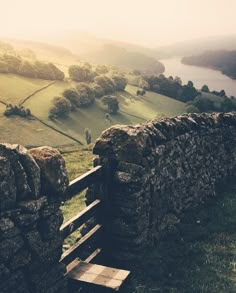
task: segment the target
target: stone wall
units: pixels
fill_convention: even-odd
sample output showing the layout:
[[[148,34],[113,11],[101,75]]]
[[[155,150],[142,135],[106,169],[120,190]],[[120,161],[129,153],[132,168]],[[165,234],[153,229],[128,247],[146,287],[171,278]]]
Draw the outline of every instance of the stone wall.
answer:
[[[62,214],[60,210],[60,197],[65,190],[68,184],[68,180],[65,169],[65,163],[58,151],[45,147],[32,150],[28,152],[25,148],[17,145],[0,144],[0,292],[3,293],[29,293],[27,292],[42,293],[67,292],[67,284],[64,275],[65,269],[64,265],[59,263],[62,251],[62,241],[59,230],[63,220]]]
[[[154,246],[161,234],[172,229],[180,221],[184,211],[205,202],[210,197],[215,196],[216,186],[229,176],[235,175],[236,157],[236,113],[218,114],[199,114],[185,115],[169,119],[155,120],[136,126],[114,126],[102,133],[101,137],[97,140],[93,152],[98,155],[95,164],[102,164],[109,174],[113,174],[109,179],[109,189],[106,195],[109,202],[107,209],[107,227],[106,242],[112,256],[119,260],[135,259],[150,246]],[[99,191],[95,190],[94,195]]]

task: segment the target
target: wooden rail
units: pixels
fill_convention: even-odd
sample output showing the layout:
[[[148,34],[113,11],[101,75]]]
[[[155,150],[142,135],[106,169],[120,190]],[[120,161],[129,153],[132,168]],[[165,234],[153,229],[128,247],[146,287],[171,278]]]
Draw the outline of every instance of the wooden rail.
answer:
[[[66,199],[72,198],[75,195],[82,191],[86,188],[90,186],[91,184],[95,183],[96,179],[98,179],[101,174],[101,172],[102,166],[98,165],[100,166],[95,167],[89,171],[77,178],[70,182],[67,192],[66,197]]]
[[[63,239],[65,239],[67,237],[82,225],[92,217],[94,216],[101,204],[101,202],[100,200],[96,200],[93,202],[82,211],[61,226],[60,230],[62,234]]]
[[[64,240],[66,238],[80,227],[90,219],[96,216],[100,209],[102,204],[101,200],[97,199],[92,202],[92,203],[79,213],[61,226],[60,231]],[[85,247],[90,245],[93,240],[98,237],[102,230],[102,225],[98,222],[95,227],[94,227],[77,242],[73,246],[63,253],[60,261],[67,265],[75,259],[83,251]],[[70,182],[66,195],[66,200],[71,198],[91,185],[99,181],[99,177],[101,174],[102,166],[97,166],[92,169],[81,176],[77,178]],[[94,253],[87,257],[87,259],[91,259],[95,257],[101,250],[99,247]]]
[[[102,232],[101,231],[102,226],[98,224],[95,227],[86,234],[77,242],[69,249],[64,253],[63,254],[60,261],[66,264],[67,265],[75,259],[83,250],[86,246],[87,245],[93,240],[94,240],[95,235],[97,237],[98,232]]]
[[[100,244],[98,240],[102,238],[103,228],[102,223],[97,222],[93,228],[89,231],[71,247],[62,254],[60,261],[67,265],[65,276],[66,274],[70,285],[73,285],[73,282],[79,282],[88,283],[99,286],[107,287],[117,291],[131,272],[90,263],[101,251]],[[97,199],[71,219],[62,225],[60,229],[63,239],[67,238],[70,234],[74,232],[91,218],[98,219],[98,214],[101,214],[101,210],[102,204],[101,200]],[[102,166],[97,166],[88,172],[77,178],[70,183],[67,192],[67,200],[91,185],[92,184],[99,184],[99,180],[101,175]],[[80,255],[87,249],[85,248],[89,248],[88,255],[84,261],[81,261]]]

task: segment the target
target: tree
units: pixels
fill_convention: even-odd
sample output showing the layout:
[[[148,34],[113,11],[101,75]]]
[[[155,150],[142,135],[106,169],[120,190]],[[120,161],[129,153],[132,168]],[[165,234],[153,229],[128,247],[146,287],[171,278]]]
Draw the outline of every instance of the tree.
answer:
[[[160,86],[157,84],[155,84],[152,88],[153,91],[159,93],[160,91]]]
[[[72,108],[72,110],[75,110],[75,108],[80,106],[80,97],[77,91],[75,90],[77,89],[70,88],[72,89],[68,89],[64,90],[63,95],[66,99],[70,101]]]
[[[146,91],[143,89],[140,94],[143,96],[146,94]]]
[[[37,78],[49,80],[55,80],[55,75],[52,68],[46,63],[44,63],[40,61],[36,61],[34,65],[37,74]]]
[[[112,81],[113,80],[115,85],[115,89],[119,91],[124,91],[127,84],[127,80],[124,76],[120,75],[113,75],[112,77]]]
[[[55,80],[64,80],[65,74],[64,76],[64,72],[63,72],[59,69],[52,63],[49,63],[48,66],[50,67],[54,74]]]
[[[204,112],[213,111],[214,109],[214,105],[213,101],[203,96],[200,96],[196,97],[192,103],[194,106],[198,108],[200,112]]]
[[[105,119],[110,123],[112,122],[112,120],[109,114],[110,113],[106,113],[105,115]]]
[[[148,90],[150,89],[150,83],[149,85],[148,81],[144,80],[146,79],[140,78],[140,80],[138,86],[143,89]]]
[[[79,105],[80,107],[92,105],[91,104],[94,102],[95,98],[95,94],[93,89],[94,88],[85,83],[79,83],[76,87],[79,98]]]
[[[94,80],[96,84],[97,84],[103,89],[104,93],[105,94],[109,94],[114,92],[116,88],[116,86],[113,80],[107,76],[105,75],[101,75],[94,78],[96,79]]]
[[[33,64],[27,61],[23,61],[20,66],[19,70],[19,74],[24,76],[32,78],[36,78],[37,77],[37,73],[34,66],[33,65]]]
[[[5,108],[4,115],[8,117],[9,117],[13,115],[21,116],[22,117],[26,118],[30,116],[31,116],[31,112],[30,109],[26,108],[25,109],[23,105],[19,106],[21,105],[15,105],[10,104],[6,105],[6,110]]]
[[[75,65],[71,65],[68,70],[70,78],[73,80],[80,82],[85,82],[92,81],[93,77],[93,74],[90,69],[84,66]]]
[[[180,85],[182,85],[182,81],[180,77],[176,76],[174,80],[176,82]]]
[[[200,112],[198,108],[195,106],[191,104],[189,104],[186,109],[187,113],[199,113]]]
[[[8,73],[9,72],[8,69],[8,64],[2,60],[0,60],[0,73]]]
[[[12,56],[14,55],[4,54],[2,58],[4,61],[8,66],[8,72],[11,73],[18,73],[19,71],[20,66],[22,62],[22,59],[20,57]]]
[[[192,81],[188,81],[187,86],[190,87],[194,87],[194,85]]]
[[[179,100],[184,101],[182,102],[187,102],[193,100],[198,94],[197,90],[192,86],[191,87],[191,83],[189,84],[188,82],[188,85],[184,85],[182,88],[182,92],[180,98],[179,96]]]
[[[93,84],[92,87],[96,98],[100,98],[104,95],[104,91],[102,87],[101,86],[97,84]]]
[[[98,65],[95,70],[98,75],[103,74],[105,74],[109,72],[109,70],[107,66],[103,65]]]
[[[85,135],[85,139],[88,146],[91,142],[92,138],[91,131],[87,128],[85,128],[84,133]]]
[[[207,85],[203,85],[201,89],[202,93],[203,92],[209,93],[210,91],[208,86]]]
[[[103,104],[107,105],[109,113],[114,114],[116,114],[119,110],[119,103],[116,97],[114,96],[104,96],[102,100]]]
[[[57,96],[55,97],[54,97],[52,102],[52,106],[49,111],[49,116],[50,118],[63,117],[67,117],[69,114],[71,109],[71,105],[69,101],[65,98],[63,97]]]
[[[221,97],[225,97],[226,95],[226,94],[224,90],[221,90],[219,93],[219,94]]]

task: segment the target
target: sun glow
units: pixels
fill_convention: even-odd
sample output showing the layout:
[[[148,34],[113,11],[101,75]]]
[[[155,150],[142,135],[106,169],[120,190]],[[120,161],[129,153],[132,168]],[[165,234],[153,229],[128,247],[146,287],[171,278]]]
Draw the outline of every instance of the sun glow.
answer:
[[[236,7],[236,1],[232,0],[170,0],[168,1],[158,0],[70,0],[0,0],[0,36],[28,37],[35,38],[57,32],[68,30],[80,30],[96,34],[100,37],[115,39],[137,43],[148,46],[156,46],[161,44],[202,37],[226,34],[234,34],[236,25],[235,15]]]

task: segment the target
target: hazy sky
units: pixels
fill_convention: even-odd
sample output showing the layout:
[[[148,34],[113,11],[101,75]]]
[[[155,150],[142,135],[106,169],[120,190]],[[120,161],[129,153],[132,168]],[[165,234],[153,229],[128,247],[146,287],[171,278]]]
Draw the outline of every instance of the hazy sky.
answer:
[[[148,46],[154,46],[184,40],[217,35],[236,34],[236,0],[0,0],[0,35],[25,37],[29,35],[45,34],[50,32],[74,29],[83,30],[94,33],[101,37],[116,39],[137,43]]]

